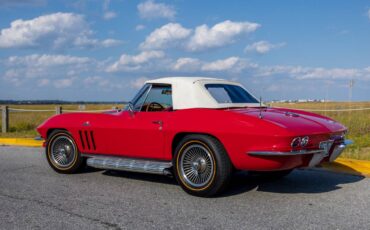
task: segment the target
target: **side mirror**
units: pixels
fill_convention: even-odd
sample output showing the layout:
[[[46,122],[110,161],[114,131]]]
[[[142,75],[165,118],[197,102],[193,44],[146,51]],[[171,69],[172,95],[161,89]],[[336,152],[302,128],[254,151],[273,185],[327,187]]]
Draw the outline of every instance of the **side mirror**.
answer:
[[[133,106],[132,102],[129,102],[127,106],[127,110],[128,110],[131,117],[133,117],[135,115],[134,108],[134,104]]]

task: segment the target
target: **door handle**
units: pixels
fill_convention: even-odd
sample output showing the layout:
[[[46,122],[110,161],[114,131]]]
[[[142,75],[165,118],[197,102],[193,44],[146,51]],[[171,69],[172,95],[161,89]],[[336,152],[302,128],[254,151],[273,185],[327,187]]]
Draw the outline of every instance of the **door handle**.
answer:
[[[162,130],[163,128],[163,121],[161,120],[156,120],[151,122],[154,124],[158,124],[159,126],[159,130]]]

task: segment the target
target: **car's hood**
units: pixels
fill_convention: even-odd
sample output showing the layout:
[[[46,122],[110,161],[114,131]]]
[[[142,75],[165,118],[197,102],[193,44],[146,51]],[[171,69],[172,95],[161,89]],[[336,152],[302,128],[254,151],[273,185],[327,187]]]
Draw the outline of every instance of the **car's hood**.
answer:
[[[347,129],[341,124],[327,117],[312,113],[304,111],[287,109],[283,108],[245,108],[241,109],[233,109],[229,111],[249,116],[257,117],[265,121],[272,123],[295,133],[299,133],[304,134],[309,133],[314,134],[340,132]]]

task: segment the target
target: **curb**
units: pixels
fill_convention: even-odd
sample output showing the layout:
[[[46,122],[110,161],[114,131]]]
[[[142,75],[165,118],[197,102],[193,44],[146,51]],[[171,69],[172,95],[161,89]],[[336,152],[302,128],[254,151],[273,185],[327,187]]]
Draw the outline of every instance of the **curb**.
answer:
[[[32,138],[0,138],[0,145],[11,145],[15,146],[32,147],[42,147],[43,143],[43,140],[36,140]]]
[[[323,169],[335,172],[348,174],[361,176],[370,177],[370,161],[358,160],[342,158],[339,158],[334,161],[336,162],[328,163],[324,163],[321,165]],[[43,140],[36,140],[32,138],[0,138],[0,145],[8,145],[28,147],[42,147],[43,143]]]
[[[370,177],[370,161],[360,160],[341,158],[337,158],[334,162],[330,163],[323,163],[322,166],[323,169],[335,172],[348,174],[361,176]]]

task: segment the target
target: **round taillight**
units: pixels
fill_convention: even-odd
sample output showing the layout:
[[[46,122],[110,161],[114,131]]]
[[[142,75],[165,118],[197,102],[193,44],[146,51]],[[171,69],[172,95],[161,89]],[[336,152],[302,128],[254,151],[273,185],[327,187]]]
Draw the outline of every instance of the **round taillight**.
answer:
[[[301,139],[300,145],[303,147],[307,146],[309,142],[309,138],[310,137],[306,136],[302,138]]]
[[[294,148],[296,148],[300,146],[301,144],[301,138],[299,137],[297,137],[293,139],[291,143],[291,147]]]

